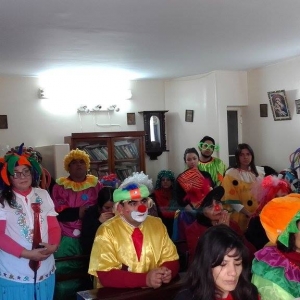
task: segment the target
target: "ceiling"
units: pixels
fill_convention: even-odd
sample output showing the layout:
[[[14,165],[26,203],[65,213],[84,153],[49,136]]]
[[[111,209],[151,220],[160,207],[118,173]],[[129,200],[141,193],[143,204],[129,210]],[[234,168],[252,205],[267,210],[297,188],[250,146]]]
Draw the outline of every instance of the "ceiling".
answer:
[[[300,55],[300,0],[294,0],[86,0],[2,0],[0,4],[0,75],[11,75],[34,76],[51,69],[74,68],[85,68],[122,70],[129,73],[131,78],[172,78],[206,73],[215,70],[247,70],[271,64]]]

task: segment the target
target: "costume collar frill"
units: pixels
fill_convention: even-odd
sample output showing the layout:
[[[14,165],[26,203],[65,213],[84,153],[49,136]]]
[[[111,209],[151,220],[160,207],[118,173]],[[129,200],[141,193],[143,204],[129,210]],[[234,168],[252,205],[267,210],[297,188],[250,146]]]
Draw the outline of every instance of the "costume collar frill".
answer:
[[[87,174],[89,175],[86,175],[86,180],[82,182],[76,182],[72,181],[69,177],[61,177],[56,180],[56,182],[57,184],[62,186],[66,189],[70,189],[74,191],[74,192],[78,192],[84,190],[85,190],[91,187],[95,187],[96,186],[98,182],[98,178],[96,176]]]
[[[274,245],[270,247],[266,247],[255,253],[255,258],[253,262],[252,269],[253,273],[258,275],[276,284],[295,297],[299,297],[300,285],[300,253],[295,252],[286,254],[279,251]]]

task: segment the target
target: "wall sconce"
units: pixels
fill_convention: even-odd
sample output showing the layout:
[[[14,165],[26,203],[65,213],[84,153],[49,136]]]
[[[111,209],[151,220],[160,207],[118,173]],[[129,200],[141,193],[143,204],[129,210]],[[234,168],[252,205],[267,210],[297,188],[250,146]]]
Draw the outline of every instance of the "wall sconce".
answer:
[[[105,109],[106,108],[102,109],[103,106],[100,103],[92,108],[88,108],[88,106],[87,105],[83,105],[78,108],[77,111],[78,113],[82,113],[99,112],[112,112],[114,111],[119,112],[120,110],[120,108],[115,105],[111,105]]]
[[[138,112],[143,114],[144,121],[145,139],[145,146],[147,155],[150,157],[150,160],[157,160],[157,157],[161,155],[163,152],[170,151],[166,149],[165,119],[165,113],[169,111],[144,111]]]

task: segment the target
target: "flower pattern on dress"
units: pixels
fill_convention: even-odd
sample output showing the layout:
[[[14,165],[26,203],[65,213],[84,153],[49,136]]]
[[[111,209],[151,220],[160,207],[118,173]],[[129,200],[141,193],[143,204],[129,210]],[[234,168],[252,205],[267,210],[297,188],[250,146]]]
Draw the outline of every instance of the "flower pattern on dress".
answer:
[[[15,201],[14,201],[12,205],[16,210],[16,215],[18,215],[18,224],[21,228],[21,234],[28,242],[32,243],[33,241],[33,229],[30,229],[26,222],[26,214],[23,210],[23,206]],[[36,193],[35,194],[36,198],[34,203],[38,203],[42,204],[43,202],[41,197]],[[44,218],[40,217],[40,222],[42,223],[44,222]],[[41,212],[42,214],[42,209]]]

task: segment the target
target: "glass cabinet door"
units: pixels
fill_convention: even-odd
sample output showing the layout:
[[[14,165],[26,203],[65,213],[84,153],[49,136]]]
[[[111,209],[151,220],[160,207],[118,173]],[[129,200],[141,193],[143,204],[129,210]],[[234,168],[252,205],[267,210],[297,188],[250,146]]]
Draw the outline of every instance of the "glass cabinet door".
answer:
[[[110,151],[108,141],[107,139],[89,139],[91,140],[77,141],[75,143],[75,148],[77,148],[86,152],[90,157],[90,173],[100,178],[105,175],[111,173],[110,167],[108,162],[110,158],[110,154],[109,156]]]
[[[141,138],[137,138],[132,137],[132,138],[113,138],[112,152],[113,151],[114,171],[120,180],[122,181],[129,176],[134,172],[140,172],[141,170],[140,146],[141,142]]]

